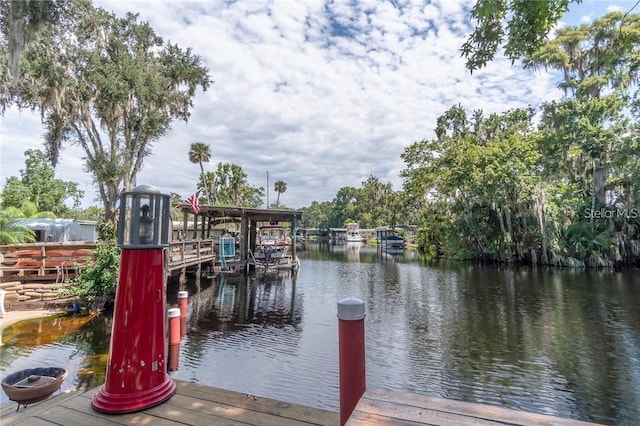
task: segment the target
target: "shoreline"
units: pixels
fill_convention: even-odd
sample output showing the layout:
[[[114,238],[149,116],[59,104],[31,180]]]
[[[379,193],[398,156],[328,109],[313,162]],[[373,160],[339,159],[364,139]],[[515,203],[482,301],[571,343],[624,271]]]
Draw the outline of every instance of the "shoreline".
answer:
[[[47,310],[43,309],[39,309],[27,310],[16,310],[6,311],[4,315],[0,320],[0,332],[6,328],[16,323],[24,320],[42,318],[59,313],[63,311]]]

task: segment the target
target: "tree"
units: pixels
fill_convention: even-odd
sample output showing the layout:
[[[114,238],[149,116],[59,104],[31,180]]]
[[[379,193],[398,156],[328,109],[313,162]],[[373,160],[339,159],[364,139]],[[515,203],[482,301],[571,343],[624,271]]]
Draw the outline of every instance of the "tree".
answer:
[[[358,222],[357,211],[357,204],[359,188],[351,187],[341,187],[332,201],[332,213],[330,219],[330,227],[343,227],[350,222]]]
[[[227,163],[218,163],[216,172],[207,172],[197,187],[202,188],[204,184],[204,180],[214,183],[217,204],[224,206],[233,206],[254,208],[261,205],[264,194],[264,188],[251,186],[248,181],[248,177],[241,167],[235,164]]]
[[[637,125],[630,123],[633,116],[632,89],[637,88],[640,77],[640,16],[613,12],[589,24],[558,30],[556,38],[542,44],[538,50],[526,58],[525,65],[535,70],[542,67],[562,72],[562,78],[557,85],[569,96],[561,101],[544,105],[542,127],[544,135],[545,170],[556,172],[556,178],[570,184],[579,195],[576,207],[583,214],[564,232],[565,254],[594,266],[607,265],[612,259],[623,260],[633,251],[628,246],[636,236],[626,231],[637,226],[635,218],[617,214],[616,220],[604,221],[589,213],[609,208],[618,211],[635,208],[638,194],[637,170],[640,166]],[[605,240],[617,241],[616,250],[611,250]],[[588,224],[579,223],[587,218]]]
[[[127,13],[123,19],[100,8],[93,8],[88,2],[77,0],[70,3],[70,23],[68,31],[55,31],[45,28],[38,39],[29,45],[24,55],[22,72],[15,96],[2,100],[5,108],[13,103],[22,108],[39,109],[46,129],[45,142],[47,156],[53,165],[57,164],[62,146],[71,143],[78,144],[86,154],[85,169],[92,174],[107,216],[112,218],[120,192],[133,189],[145,158],[150,155],[153,143],[166,133],[174,119],[188,120],[193,98],[197,88],[207,89],[211,82],[206,68],[202,66],[200,57],[173,44],[167,43],[146,23],[138,21],[138,15]],[[7,46],[5,40],[1,49],[6,52]]]
[[[362,182],[362,187],[360,188],[356,197],[357,217],[361,227],[366,228],[373,228],[390,224],[392,220],[392,213],[395,206],[392,203],[392,198],[394,193],[390,182],[386,183],[381,182],[377,177],[370,175],[367,180]]]
[[[278,194],[277,197],[276,205],[278,206],[280,205],[279,201],[280,195],[286,191],[287,189],[287,183],[281,180],[279,180],[274,183],[274,191]]]
[[[55,171],[49,164],[43,151],[30,149],[25,151],[25,169],[21,171],[21,178],[9,177],[6,182],[2,193],[3,207],[13,206],[21,209],[27,201],[33,202],[38,212],[50,211],[57,216],[65,215],[70,213],[70,209],[64,204],[65,200],[72,199],[73,208],[77,208],[84,193],[78,189],[78,184],[74,182],[66,182],[55,178]]]
[[[544,41],[553,27],[567,10],[570,3],[578,3],[582,0],[538,0],[532,1],[508,0],[477,0],[471,11],[471,18],[476,21],[476,27],[465,43],[461,47],[462,56],[467,59],[466,66],[471,72],[483,67],[493,59],[498,49],[506,39],[504,50],[505,56],[513,62],[523,56],[532,54]]]
[[[423,248],[433,253],[442,253],[450,257],[523,262],[531,256],[530,240],[538,239],[537,231],[530,223],[530,207],[533,193],[540,179],[537,175],[538,163],[537,141],[532,124],[533,111],[517,109],[503,114],[493,114],[487,117],[479,110],[469,117],[462,106],[454,106],[437,119],[436,139],[420,141],[408,147],[402,157],[409,167],[402,172],[407,194],[421,206],[420,224]],[[434,243],[438,247],[428,247]]]
[[[300,226],[304,228],[309,228],[328,229],[330,226],[330,219],[332,207],[331,202],[327,201],[321,202],[313,201],[310,206],[302,209],[302,218]]]
[[[45,26],[52,29],[61,27],[68,11],[69,0],[1,0],[0,5],[0,32],[8,44],[7,64],[11,79],[13,88],[17,85],[20,75],[20,64],[25,48],[39,36]]]
[[[200,165],[201,173],[200,177],[203,183],[204,188],[207,199],[207,204],[211,204],[210,189],[204,172],[203,163],[208,163],[211,157],[210,146],[200,142],[195,142],[191,144],[189,152],[189,159],[192,163]]]

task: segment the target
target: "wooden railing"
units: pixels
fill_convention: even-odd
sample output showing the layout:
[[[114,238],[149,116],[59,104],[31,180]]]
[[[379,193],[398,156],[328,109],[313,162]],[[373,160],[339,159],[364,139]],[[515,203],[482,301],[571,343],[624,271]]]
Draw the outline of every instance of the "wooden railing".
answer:
[[[0,281],[58,281],[74,278],[81,266],[95,256],[96,243],[48,243],[44,244],[28,244],[6,245],[0,246]],[[203,263],[216,261],[218,239],[210,239],[175,241],[170,243],[167,252],[167,266],[168,272]]]
[[[170,242],[168,250],[168,270],[170,271],[202,263],[215,261],[216,257],[216,246],[218,243],[218,239],[204,239],[200,240],[187,240]]]
[[[0,281],[60,280],[62,278],[73,278],[80,267],[95,256],[96,243],[86,243],[64,243],[26,244],[4,245],[0,246]]]

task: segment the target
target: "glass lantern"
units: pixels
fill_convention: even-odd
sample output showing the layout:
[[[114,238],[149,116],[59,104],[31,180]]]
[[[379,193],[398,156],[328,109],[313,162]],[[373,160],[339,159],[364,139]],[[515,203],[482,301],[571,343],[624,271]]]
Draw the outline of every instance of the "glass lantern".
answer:
[[[160,193],[158,189],[150,185],[141,185],[128,192],[121,193],[120,198],[118,232],[118,244],[119,248],[142,249],[164,247],[168,245],[170,212],[170,195]]]

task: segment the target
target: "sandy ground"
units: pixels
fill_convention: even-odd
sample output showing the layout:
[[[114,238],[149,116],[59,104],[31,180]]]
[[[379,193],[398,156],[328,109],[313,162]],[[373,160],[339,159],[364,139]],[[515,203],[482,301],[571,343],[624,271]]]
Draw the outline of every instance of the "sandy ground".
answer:
[[[55,314],[55,311],[40,309],[35,309],[33,310],[24,310],[6,311],[3,316],[0,320],[0,330],[2,330],[10,325],[23,320],[43,317]]]

